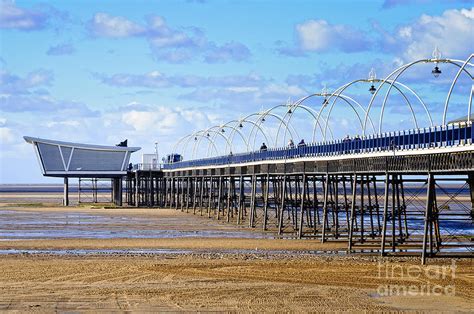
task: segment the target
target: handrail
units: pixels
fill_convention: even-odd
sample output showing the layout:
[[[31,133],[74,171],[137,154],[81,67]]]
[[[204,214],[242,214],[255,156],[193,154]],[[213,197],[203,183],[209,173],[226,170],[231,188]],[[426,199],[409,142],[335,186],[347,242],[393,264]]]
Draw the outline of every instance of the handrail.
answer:
[[[307,157],[331,156],[377,152],[382,151],[410,150],[419,149],[430,149],[438,147],[449,147],[463,145],[472,145],[474,142],[474,129],[472,121],[468,121],[439,126],[406,130],[393,132],[376,134],[368,136],[362,139],[358,138],[333,140],[317,143],[313,143],[295,148],[279,147],[281,148],[273,148],[263,151],[255,151],[248,153],[244,153],[184,161],[163,165],[163,169],[168,170],[193,167],[212,166],[244,163],[267,160],[274,160]]]

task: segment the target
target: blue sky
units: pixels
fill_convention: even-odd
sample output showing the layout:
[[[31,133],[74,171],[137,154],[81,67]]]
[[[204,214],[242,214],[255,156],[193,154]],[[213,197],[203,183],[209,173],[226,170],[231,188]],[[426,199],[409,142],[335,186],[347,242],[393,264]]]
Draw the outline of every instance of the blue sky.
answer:
[[[161,154],[170,152],[174,143],[185,134],[230,120],[320,91],[325,84],[330,91],[353,79],[366,78],[372,66],[380,79],[401,64],[422,58],[430,58],[435,45],[441,50],[443,57],[464,60],[474,51],[474,13],[472,1],[398,0],[372,1],[247,1],[243,0],[161,1],[16,1],[0,0],[0,183],[57,182],[53,179],[42,178],[32,147],[23,142],[22,136],[27,135],[60,140],[113,145],[128,137],[130,145],[144,147],[133,161],[139,162],[141,153],[152,152],[157,140]],[[431,78],[432,65],[422,65],[404,76],[402,81],[417,91],[432,111],[435,124],[439,124],[444,99],[455,70],[445,66],[441,78]],[[336,106],[331,121],[336,137],[359,132],[355,125],[356,117],[342,106]],[[413,128],[407,109],[398,105],[396,96],[384,125],[384,131]],[[464,114],[471,84],[469,79],[460,79],[449,114],[453,118]],[[309,138],[312,127],[308,116],[295,116],[293,122],[301,137]],[[366,86],[351,90],[349,94],[365,104],[370,100]],[[428,119],[420,118],[420,126],[426,126]],[[307,106],[321,106],[316,100]]]

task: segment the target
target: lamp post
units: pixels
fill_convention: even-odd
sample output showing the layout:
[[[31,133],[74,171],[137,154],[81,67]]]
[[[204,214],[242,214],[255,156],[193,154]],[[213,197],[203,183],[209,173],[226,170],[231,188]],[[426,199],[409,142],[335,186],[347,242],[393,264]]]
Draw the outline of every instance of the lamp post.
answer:
[[[325,83],[321,92],[321,95],[325,97],[324,98],[322,105],[323,103],[323,106],[325,106],[329,104],[329,102],[327,98],[328,94],[329,95],[328,91],[327,86]]]
[[[439,69],[438,65],[438,61],[439,61],[441,57],[441,53],[437,46],[436,46],[432,54],[435,65],[434,69],[432,71],[433,76],[436,78],[440,77],[438,76],[443,72]]]
[[[376,91],[376,89],[374,85],[374,80],[375,82],[376,76],[375,70],[373,67],[369,73],[369,77],[368,81],[372,83],[370,89],[369,87],[369,92],[373,95]]]

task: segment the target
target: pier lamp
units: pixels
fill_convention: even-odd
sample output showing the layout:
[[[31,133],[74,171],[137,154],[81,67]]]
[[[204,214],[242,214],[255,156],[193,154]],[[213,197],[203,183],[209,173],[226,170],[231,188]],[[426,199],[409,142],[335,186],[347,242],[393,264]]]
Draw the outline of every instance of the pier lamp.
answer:
[[[210,134],[208,132],[206,136],[209,137],[210,137]]]
[[[435,63],[435,66],[433,70],[432,71],[433,76],[436,78],[440,77],[438,76],[443,72],[439,69],[438,65],[438,61],[439,61],[441,57],[441,53],[438,48],[437,45],[434,50],[432,55],[433,57],[432,61],[436,62]]]
[[[266,121],[265,117],[262,117],[261,120],[262,123]]]
[[[369,89],[369,91],[372,95],[375,94],[376,90],[375,85],[374,87],[373,83]]]
[[[326,84],[325,84],[321,92],[321,95],[325,97],[324,98],[322,105],[325,106],[329,104],[329,102],[327,98],[328,94],[328,90]]]
[[[242,128],[243,128],[243,126],[242,121],[239,121],[239,126],[237,127]]]
[[[376,77],[375,69],[373,67],[369,73],[369,76],[368,81],[371,82],[372,82],[370,89],[369,87],[369,92],[373,95],[376,91],[376,89],[373,83],[375,81]]]
[[[436,67],[432,70],[432,73],[435,78],[440,77],[438,76],[442,73],[438,66],[434,66]]]

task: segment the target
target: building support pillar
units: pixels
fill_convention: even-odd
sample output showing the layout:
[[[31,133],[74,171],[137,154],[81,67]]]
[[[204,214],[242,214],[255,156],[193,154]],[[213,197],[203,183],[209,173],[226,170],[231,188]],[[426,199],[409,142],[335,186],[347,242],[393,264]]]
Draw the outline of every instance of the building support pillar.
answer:
[[[68,190],[69,185],[68,181],[68,177],[64,177],[64,187],[63,202],[63,206],[69,206],[69,188]]]
[[[122,206],[122,178],[113,178],[112,181],[112,191],[113,201],[116,206]]]

